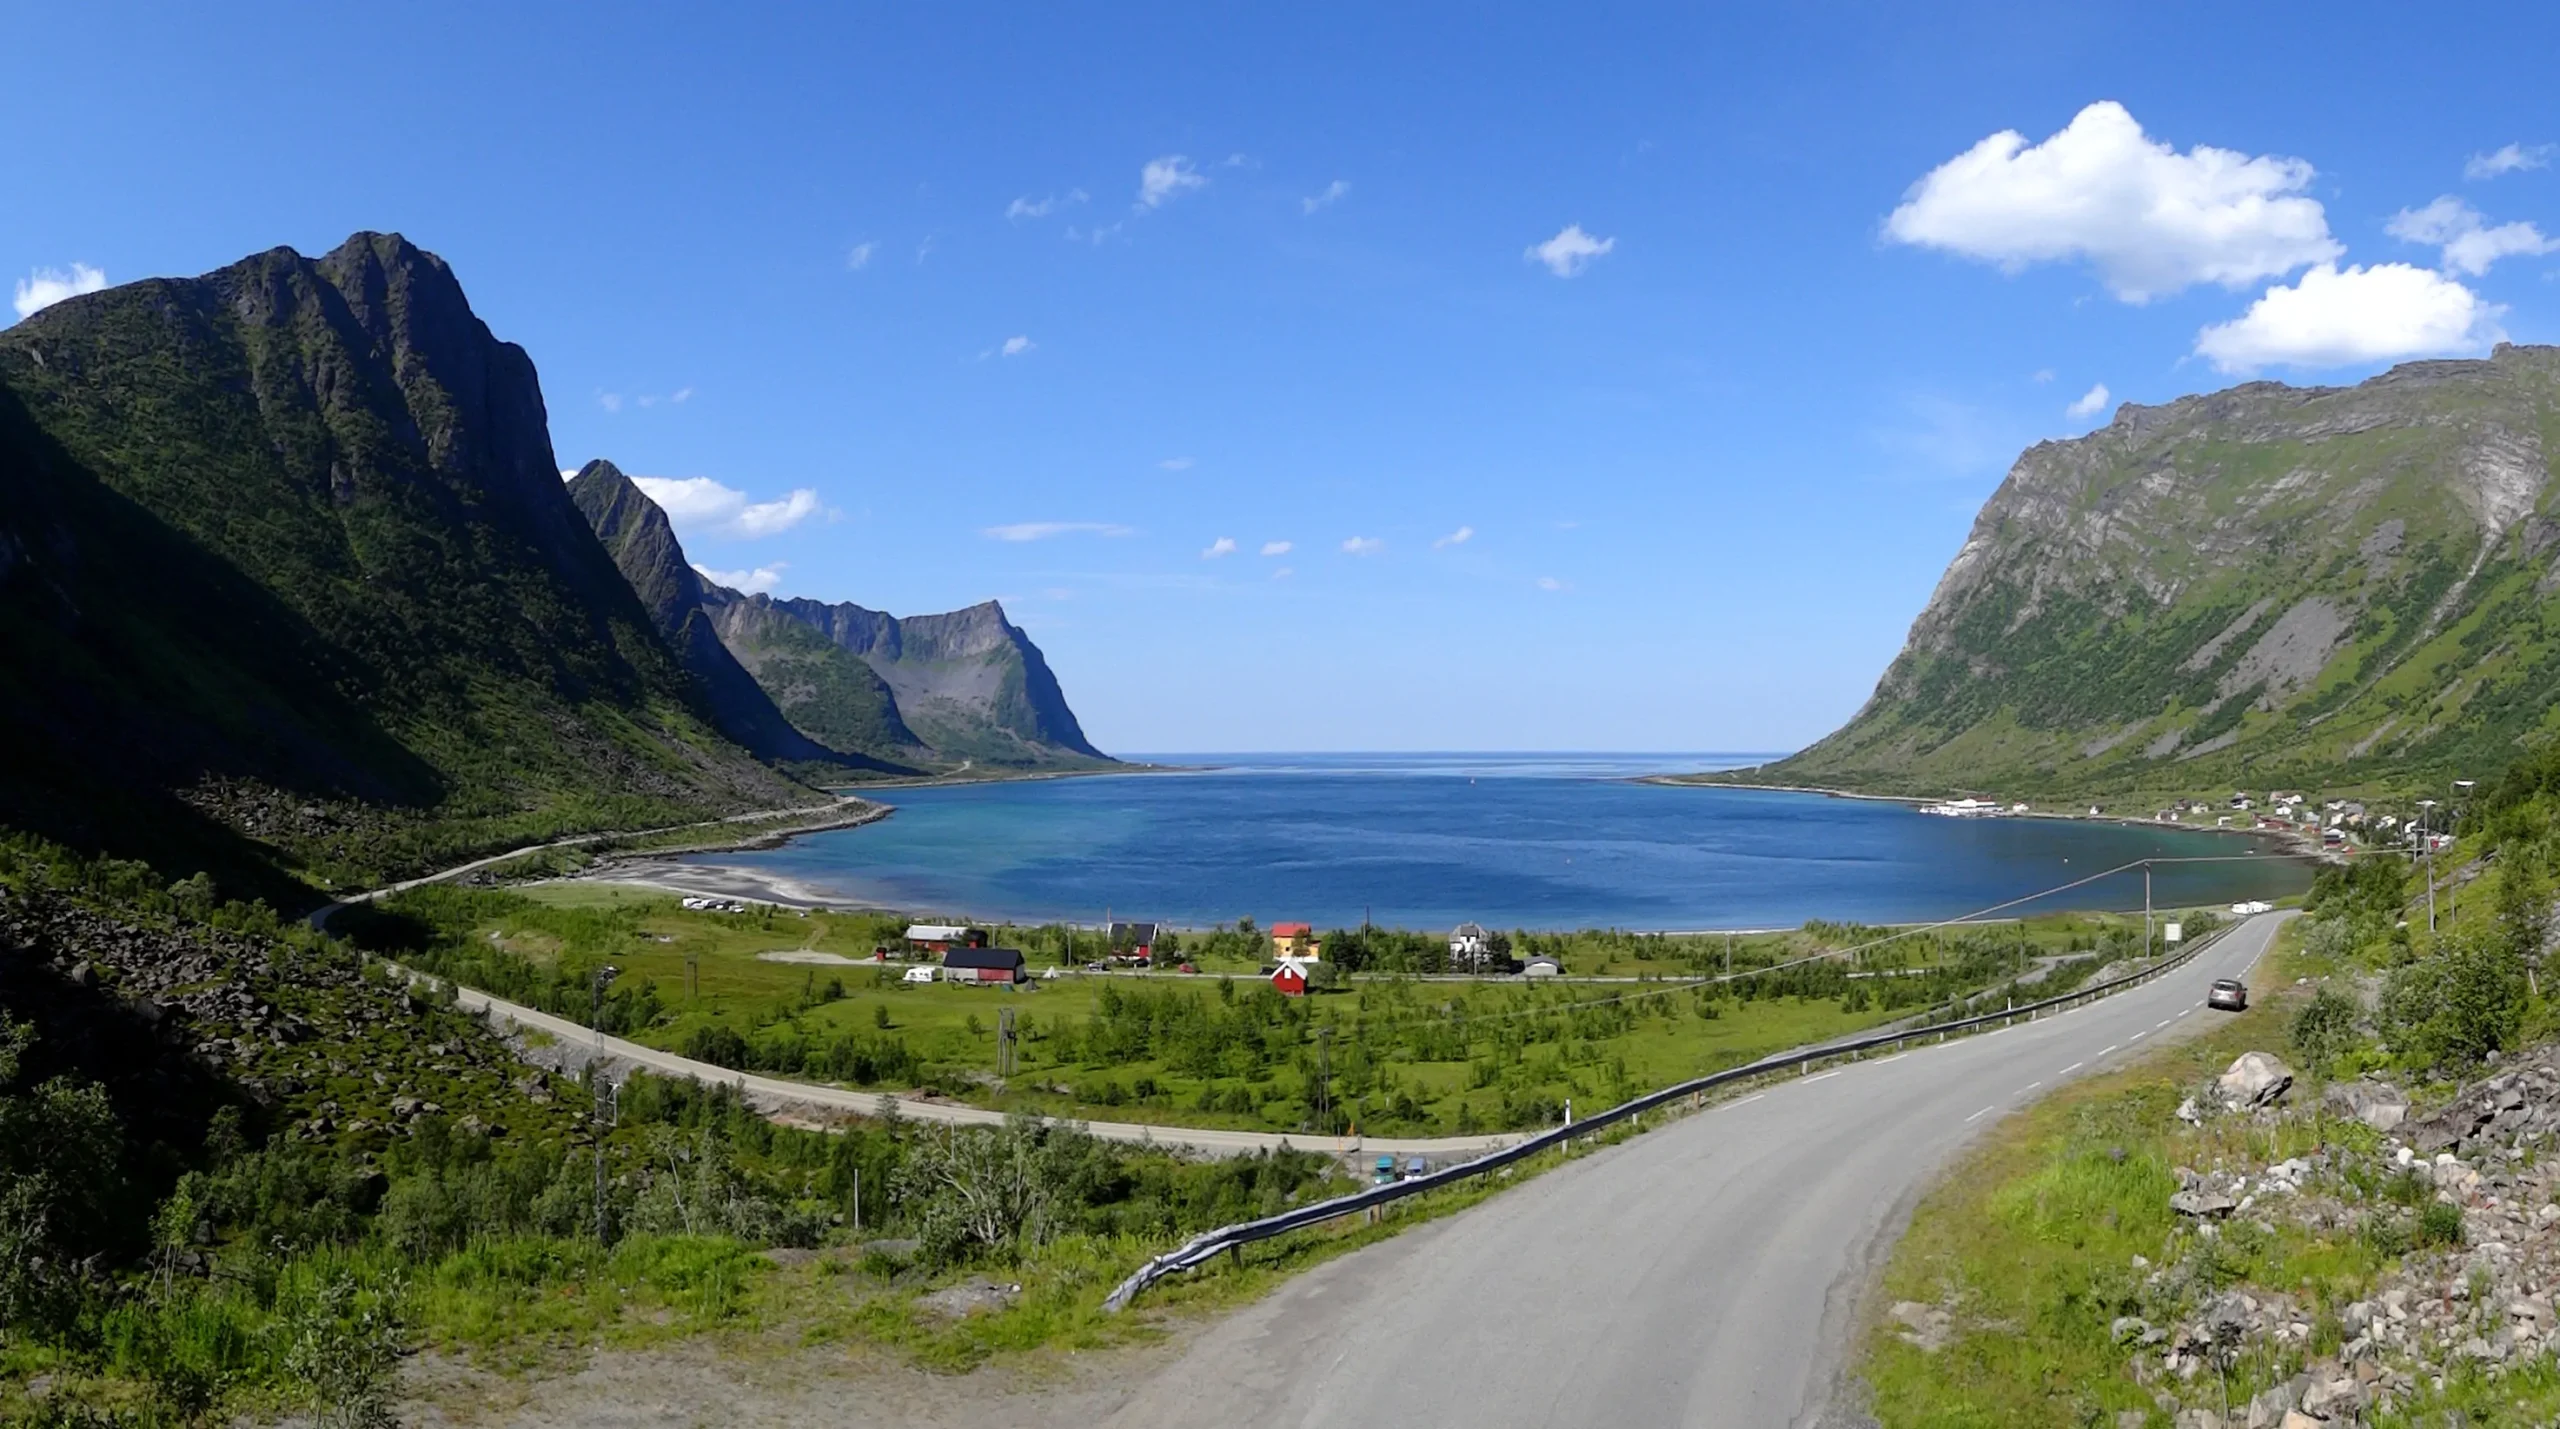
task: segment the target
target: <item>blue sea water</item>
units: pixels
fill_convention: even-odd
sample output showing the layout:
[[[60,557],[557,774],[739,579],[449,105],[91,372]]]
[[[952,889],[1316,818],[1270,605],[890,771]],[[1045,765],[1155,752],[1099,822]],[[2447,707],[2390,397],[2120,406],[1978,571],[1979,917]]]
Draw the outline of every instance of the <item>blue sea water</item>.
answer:
[[[875,825],[808,836],[774,850],[704,855],[692,860],[777,875],[845,899],[975,920],[1152,919],[1196,926],[1238,918],[1440,928],[1471,919],[1494,927],[1704,929],[1792,926],[1810,918],[1895,922],[1964,915],[2145,857],[2221,858],[2156,868],[2154,898],[2162,907],[2279,896],[2307,886],[2310,867],[2236,835],[2092,821],[1940,819],[1899,804],[1771,791],[1631,783],[1640,774],[1733,767],[1757,759],[1730,755],[1155,755],[1192,768],[1164,772],[883,791],[897,813]],[[2141,907],[2141,875],[2116,875],[2034,903],[2029,909]]]

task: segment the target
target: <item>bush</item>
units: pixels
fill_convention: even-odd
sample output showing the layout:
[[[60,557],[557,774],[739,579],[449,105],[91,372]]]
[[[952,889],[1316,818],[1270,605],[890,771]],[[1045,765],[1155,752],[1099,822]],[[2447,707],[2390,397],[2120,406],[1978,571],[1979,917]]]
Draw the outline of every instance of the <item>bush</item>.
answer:
[[[2323,985],[2295,1017],[2291,1031],[2293,1043],[2308,1063],[2324,1069],[2355,1044],[2360,1034],[2361,1008],[2354,998]]]
[[[2437,952],[2393,971],[2386,985],[2381,1010],[2382,1032],[2393,1053],[2418,1066],[2458,1070],[2481,1061],[2489,1052],[2512,1048],[2518,1040],[2526,1008],[2527,992],[2523,960],[2501,939],[2471,934],[2448,940]]]

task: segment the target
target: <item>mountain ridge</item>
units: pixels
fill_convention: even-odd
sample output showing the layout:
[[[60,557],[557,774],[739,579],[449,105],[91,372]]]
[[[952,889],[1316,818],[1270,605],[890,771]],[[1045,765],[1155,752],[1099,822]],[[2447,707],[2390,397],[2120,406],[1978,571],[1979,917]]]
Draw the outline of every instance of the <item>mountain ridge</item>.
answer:
[[[1988,501],[1864,707],[1827,738],[1749,777],[1881,792],[2011,789],[2066,793],[2250,783],[2390,784],[2490,773],[2559,730],[2550,693],[2560,686],[2560,493],[2550,462],[2560,447],[2560,348],[2501,345],[2489,359],[2407,363],[2354,386],[2300,388],[2262,381],[2153,406],[2126,404],[2097,432],[2029,448]]]
[[[360,233],[317,260],[277,247],[196,278],[155,278],[65,300],[0,333],[0,451],[14,477],[0,491],[0,714],[12,751],[0,768],[0,819],[81,846],[363,878],[511,840],[812,801],[818,796],[732,747],[558,479],[538,377],[528,355],[488,331],[444,262],[396,235]]]

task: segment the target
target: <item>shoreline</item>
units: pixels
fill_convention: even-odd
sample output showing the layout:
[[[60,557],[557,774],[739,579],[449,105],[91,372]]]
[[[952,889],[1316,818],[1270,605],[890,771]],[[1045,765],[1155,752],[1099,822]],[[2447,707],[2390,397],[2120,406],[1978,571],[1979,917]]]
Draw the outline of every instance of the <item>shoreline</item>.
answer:
[[[2300,858],[2317,863],[2343,863],[2351,850],[2332,850],[2297,830],[2198,826],[2132,815],[2082,814],[2046,809],[2032,809],[2024,814],[2001,813],[1992,817],[2037,819],[2085,823],[2110,823],[2122,826],[2248,838],[2269,845],[2276,856]],[[1820,786],[1756,783],[1682,775],[1657,774],[1637,777],[1633,782],[1672,788],[1723,788],[1809,794],[1837,799],[1921,805],[1943,802],[1947,797],[1905,796],[1870,793]]]
[[[893,816],[898,807],[851,792],[993,783],[1010,783],[1121,774],[1170,774],[1216,766],[1152,765],[933,777],[832,790],[857,809],[844,818],[688,846],[612,855],[580,874],[535,882],[615,884],[685,897],[714,897],[802,910],[913,914],[915,909],[848,891],[833,891],[785,876],[734,864],[683,861],[694,856],[775,849],[806,835],[861,827]],[[2343,857],[2294,831],[2196,827],[2128,816],[2037,811],[2000,817],[2116,825],[2247,838],[2266,856],[2315,863],[2341,862]],[[1933,803],[1925,797],[1876,794],[1820,787],[1697,781],[1692,775],[1639,775],[1627,781],[1666,787],[1738,788],[1907,805]],[[1727,928],[1611,926],[1621,931],[1678,936],[1744,935],[1790,930],[1759,926]],[[1012,926],[1084,925],[1073,918],[1010,914],[983,921]],[[1163,926],[1180,933],[1204,933],[1214,927],[1157,919]],[[1886,928],[1919,926],[1944,920],[1918,918],[1875,923]],[[1543,935],[1589,931],[1580,925],[1525,929]],[[2092,906],[2053,912],[2126,913],[2137,909]],[[1380,924],[1401,931],[1437,931]]]

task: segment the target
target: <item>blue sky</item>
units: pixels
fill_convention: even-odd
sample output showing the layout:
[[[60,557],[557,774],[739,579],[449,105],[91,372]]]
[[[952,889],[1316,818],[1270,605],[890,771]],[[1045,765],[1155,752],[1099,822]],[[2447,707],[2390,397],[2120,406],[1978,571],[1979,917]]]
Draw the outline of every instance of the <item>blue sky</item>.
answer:
[[[2120,401],[2157,402],[2243,378],[2350,382],[2404,357],[2560,339],[2560,184],[2547,74],[2560,20],[2547,6],[2424,21],[2395,6],[1899,6],[952,6],[267,8],[259,21],[106,4],[57,13],[0,94],[12,148],[0,265],[22,308],[84,283],[204,271],[278,243],[321,253],[361,227],[399,231],[448,258],[491,327],[534,355],[564,466],[598,455],[661,481],[696,563],[790,593],[915,614],[998,596],[1047,651],[1095,740],[1110,749],[1781,749],[1819,737],[1861,702],[1985,498],[2023,445],[2100,425]]]

